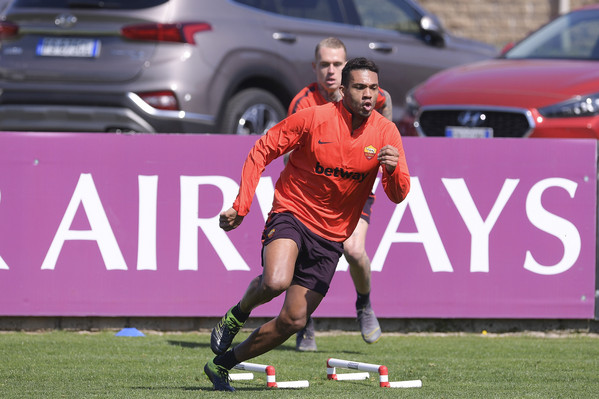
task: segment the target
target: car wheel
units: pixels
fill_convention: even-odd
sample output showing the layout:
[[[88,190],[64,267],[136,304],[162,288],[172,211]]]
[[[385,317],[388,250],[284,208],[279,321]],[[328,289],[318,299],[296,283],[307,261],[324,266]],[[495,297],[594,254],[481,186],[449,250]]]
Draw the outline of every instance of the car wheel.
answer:
[[[273,95],[266,91],[261,89],[251,88],[242,91],[233,96],[227,105],[223,119],[222,130],[225,133],[244,135],[253,134],[263,134],[286,116],[286,110],[277,98]]]

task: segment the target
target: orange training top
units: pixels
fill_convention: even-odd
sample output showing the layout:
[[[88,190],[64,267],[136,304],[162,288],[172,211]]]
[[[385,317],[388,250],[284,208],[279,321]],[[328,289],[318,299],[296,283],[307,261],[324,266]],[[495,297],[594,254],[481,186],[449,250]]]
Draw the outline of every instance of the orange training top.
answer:
[[[388,197],[395,203],[401,202],[410,190],[410,178],[400,135],[395,125],[377,112],[372,112],[368,119],[352,134],[352,115],[340,101],[302,110],[281,121],[258,140],[251,150],[243,166],[239,193],[233,205],[239,216],[244,216],[248,213],[261,174],[270,162],[293,149],[288,162],[276,183],[272,212],[290,212],[313,232],[329,240],[343,242],[350,236],[359,220],[362,209],[372,189],[379,167],[377,156],[380,149],[387,144],[399,149],[399,161],[392,175],[383,166],[382,185]]]
[[[289,106],[288,111],[288,115],[290,115],[302,109],[303,109],[318,105],[323,105],[329,102],[322,95],[318,89],[318,83],[314,82],[305,87],[294,97]],[[377,100],[375,106],[375,110],[380,111],[386,101],[386,98],[379,86]]]

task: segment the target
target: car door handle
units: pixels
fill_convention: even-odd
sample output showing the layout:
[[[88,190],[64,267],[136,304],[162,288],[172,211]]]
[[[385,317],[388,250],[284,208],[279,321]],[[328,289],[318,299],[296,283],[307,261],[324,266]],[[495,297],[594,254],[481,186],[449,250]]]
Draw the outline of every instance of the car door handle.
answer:
[[[295,35],[289,33],[281,32],[274,32],[272,36],[274,39],[288,43],[292,43],[296,42],[297,39]]]
[[[371,50],[388,53],[392,51],[394,47],[390,44],[382,42],[371,42],[370,44],[369,42],[369,47]]]

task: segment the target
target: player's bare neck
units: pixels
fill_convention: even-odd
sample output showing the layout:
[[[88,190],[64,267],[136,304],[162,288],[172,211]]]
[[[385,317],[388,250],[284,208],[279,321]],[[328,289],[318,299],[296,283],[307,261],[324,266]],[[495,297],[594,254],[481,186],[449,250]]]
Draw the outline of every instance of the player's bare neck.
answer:
[[[337,102],[341,100],[342,96],[339,89],[338,91],[338,89],[332,92],[325,91],[323,87],[319,85],[318,87],[320,93],[324,99],[328,102]]]
[[[355,131],[359,129],[361,127],[365,120],[366,119],[362,117],[354,114],[353,116],[352,114],[352,136],[354,135]]]
[[[326,97],[329,102],[337,102],[341,100],[342,98],[341,94],[339,90],[335,90],[335,91],[331,93],[327,93],[327,97]]]

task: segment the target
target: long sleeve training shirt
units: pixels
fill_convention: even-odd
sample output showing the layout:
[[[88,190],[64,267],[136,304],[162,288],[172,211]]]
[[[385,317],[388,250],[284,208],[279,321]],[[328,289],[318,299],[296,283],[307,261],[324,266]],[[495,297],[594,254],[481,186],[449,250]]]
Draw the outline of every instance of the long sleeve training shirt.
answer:
[[[368,119],[356,130],[352,132],[352,114],[339,102],[301,110],[280,122],[259,139],[251,150],[243,166],[239,193],[233,205],[239,216],[244,216],[248,213],[260,177],[265,168],[271,161],[293,149],[288,162],[276,183],[272,212],[290,212],[313,232],[329,240],[340,242],[345,241],[352,233],[360,217],[361,211],[373,186],[379,167],[377,156],[380,149],[386,145],[395,146],[400,152],[397,166],[391,175],[383,166],[382,185],[387,196],[395,203],[401,202],[410,190],[410,178],[400,135],[395,125],[377,112],[372,112]]]

